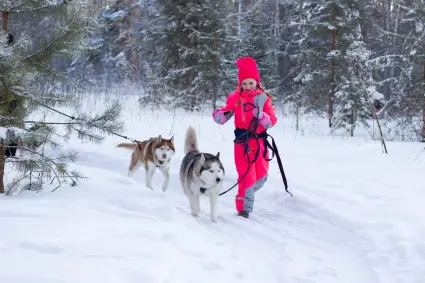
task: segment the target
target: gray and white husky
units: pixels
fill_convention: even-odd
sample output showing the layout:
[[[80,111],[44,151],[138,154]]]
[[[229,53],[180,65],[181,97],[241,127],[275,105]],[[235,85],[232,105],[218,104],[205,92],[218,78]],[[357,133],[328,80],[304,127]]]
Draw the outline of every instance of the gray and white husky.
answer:
[[[200,196],[204,195],[210,198],[211,221],[216,222],[217,218],[217,203],[222,186],[225,171],[219,158],[220,154],[219,152],[215,155],[208,153],[200,152],[198,148],[196,132],[193,127],[189,127],[186,133],[184,147],[184,151],[185,157],[183,158],[180,170],[180,180],[185,194],[189,200],[191,212],[193,216],[197,217],[200,212]]]

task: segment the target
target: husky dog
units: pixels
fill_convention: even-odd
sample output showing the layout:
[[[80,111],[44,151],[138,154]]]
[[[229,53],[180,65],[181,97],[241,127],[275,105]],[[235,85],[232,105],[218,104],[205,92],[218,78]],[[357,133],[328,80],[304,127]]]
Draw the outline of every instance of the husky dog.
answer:
[[[151,138],[142,142],[134,144],[126,143],[121,143],[116,146],[134,150],[133,151],[129,167],[129,176],[131,176],[133,172],[137,170],[139,163],[143,163],[145,170],[145,181],[146,187],[153,190],[152,185],[152,179],[157,167],[162,172],[165,178],[162,189],[165,193],[168,187],[170,177],[169,173],[170,163],[172,157],[175,153],[173,138],[169,139],[163,139],[160,134],[157,138]]]
[[[220,154],[219,151],[216,155],[200,152],[198,148],[196,133],[195,129],[193,127],[189,127],[186,133],[184,147],[184,151],[185,157],[183,158],[180,170],[180,180],[185,194],[189,200],[191,212],[193,216],[197,217],[200,212],[200,196],[203,194],[210,198],[211,221],[216,222],[217,215],[216,214],[218,197],[221,190],[223,179],[225,172],[222,164],[219,158]]]

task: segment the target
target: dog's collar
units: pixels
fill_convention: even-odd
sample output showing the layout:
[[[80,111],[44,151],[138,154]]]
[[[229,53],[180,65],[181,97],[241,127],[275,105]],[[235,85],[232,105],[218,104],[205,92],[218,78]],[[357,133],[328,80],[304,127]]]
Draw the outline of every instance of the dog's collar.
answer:
[[[158,160],[159,166],[157,163],[156,167],[158,167],[158,168],[162,166],[164,163],[164,161]]]

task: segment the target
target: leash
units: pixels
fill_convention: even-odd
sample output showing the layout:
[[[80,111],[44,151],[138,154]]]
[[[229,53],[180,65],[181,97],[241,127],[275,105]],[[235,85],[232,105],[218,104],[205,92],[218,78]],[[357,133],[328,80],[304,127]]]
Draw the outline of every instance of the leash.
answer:
[[[267,161],[271,161],[273,158],[276,153],[276,155],[277,161],[281,175],[285,187],[285,191],[293,197],[292,193],[288,191],[288,184],[281,159],[279,154],[277,146],[274,139],[271,135],[267,134],[267,137],[269,137],[272,139],[272,143],[271,146],[266,137],[264,140],[266,142],[266,146],[271,149],[272,153],[273,153],[272,158],[268,159],[265,156],[267,154],[264,154],[264,157]]]
[[[263,140],[265,144],[265,149],[263,155],[264,158],[269,162],[276,156],[279,168],[285,188],[286,192],[293,196],[291,192],[288,191],[288,185],[287,180],[279,153],[274,139],[271,135],[266,132],[259,134],[255,134],[258,128],[260,119],[253,117],[247,129],[240,135],[236,136],[234,143],[238,144],[242,144],[244,147],[244,156],[245,160],[248,164],[247,170],[237,182],[237,183],[225,191],[219,194],[220,196],[225,194],[234,188],[246,177],[250,170],[252,164],[256,162],[259,156],[260,150],[260,144],[259,139]],[[248,141],[253,138],[257,141],[257,148],[252,161],[250,160],[249,151],[249,146]],[[245,112],[254,110],[253,109],[257,107],[251,103],[244,103],[243,108]],[[272,158],[266,158],[268,148],[272,151]],[[268,138],[269,136],[272,140],[272,144],[269,143]],[[247,109],[247,106],[252,106],[252,109]]]
[[[250,170],[250,166],[258,159],[259,151],[259,144],[258,139],[256,139],[257,143],[257,149],[253,160],[251,162],[249,159],[249,148],[248,143],[249,139],[253,138],[255,134],[256,129],[258,128],[259,122],[257,118],[253,117],[253,118],[250,123],[248,129],[252,131],[248,131],[247,129],[246,133],[240,136],[235,138],[234,143],[240,143],[244,144],[244,156],[245,160],[248,164],[247,170],[245,172],[239,180],[231,187],[225,191],[219,194],[219,196],[220,196],[225,194],[236,187],[240,182],[242,180],[246,177]],[[245,103],[244,105],[244,111],[245,109]]]
[[[255,134],[256,130],[258,129],[259,123],[258,118],[253,117],[249,125],[247,130],[241,135],[236,137],[234,141],[236,143],[240,143],[244,144],[244,156],[248,166],[246,171],[236,184],[227,190],[219,194],[220,196],[225,194],[234,188],[245,178],[248,173],[250,169],[251,164],[255,163],[258,158],[260,149],[259,148],[259,143],[258,139],[260,138],[264,140],[266,148],[263,157],[266,158],[267,149],[271,149],[273,154],[271,158],[265,160],[271,161],[276,153],[277,160],[282,178],[284,183],[286,192],[293,196],[288,190],[288,186],[286,176],[284,172],[283,167],[278,150],[273,137],[267,133],[263,136]],[[40,103],[45,107],[57,113],[65,116],[73,120],[79,121],[83,121],[90,125],[103,131],[107,132],[111,134],[131,141],[137,144],[140,151],[141,149],[141,141],[110,131],[103,129],[100,127],[82,119],[69,115],[46,105],[41,103]],[[251,162],[249,159],[249,147],[248,142],[251,138],[255,138],[257,145],[257,149],[253,160]],[[243,108],[245,112],[250,111],[258,107],[251,103],[244,103]],[[267,139],[268,137],[272,137],[272,144],[271,146]],[[250,106],[254,107],[248,110],[247,111],[246,107]]]

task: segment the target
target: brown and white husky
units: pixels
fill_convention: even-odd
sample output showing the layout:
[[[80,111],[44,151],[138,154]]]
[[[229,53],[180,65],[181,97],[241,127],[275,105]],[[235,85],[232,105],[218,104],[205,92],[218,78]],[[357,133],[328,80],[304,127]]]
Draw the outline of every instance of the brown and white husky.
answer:
[[[157,167],[162,172],[165,178],[162,189],[165,193],[168,187],[170,177],[169,173],[170,163],[172,157],[175,153],[173,138],[169,139],[165,139],[160,136],[138,143],[121,143],[116,146],[133,150],[129,167],[129,176],[135,171],[137,170],[139,163],[143,163],[145,170],[145,181],[146,187],[152,189],[152,179]]]

